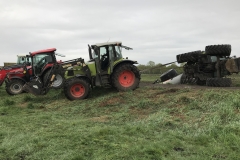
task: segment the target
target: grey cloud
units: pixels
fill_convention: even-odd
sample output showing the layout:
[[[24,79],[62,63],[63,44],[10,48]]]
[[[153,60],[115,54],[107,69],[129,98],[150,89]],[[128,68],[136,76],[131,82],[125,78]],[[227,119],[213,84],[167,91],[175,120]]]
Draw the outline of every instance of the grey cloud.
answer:
[[[15,61],[16,55],[46,48],[57,47],[57,51],[67,55],[66,59],[76,58],[80,56],[88,60],[87,44],[99,43],[109,41],[121,41],[126,45],[134,48],[134,50],[125,52],[124,56],[138,61],[142,64],[146,64],[150,59],[156,63],[166,63],[175,60],[176,55],[179,54],[196,50],[204,50],[206,45],[217,44],[232,44],[232,54],[240,57],[240,48],[238,44],[240,34],[238,31],[240,24],[238,17],[240,14],[238,7],[240,2],[236,0],[225,1],[221,0],[206,1],[206,0],[199,1],[181,0],[183,1],[172,0],[168,1],[160,0],[159,1],[153,0],[148,1],[140,0],[133,0],[129,1],[125,0],[120,1],[100,0],[51,0],[47,1],[33,0],[25,0],[19,1],[9,0],[0,2],[1,9],[0,12],[0,33],[1,37],[0,42],[1,53],[0,66],[5,61]]]

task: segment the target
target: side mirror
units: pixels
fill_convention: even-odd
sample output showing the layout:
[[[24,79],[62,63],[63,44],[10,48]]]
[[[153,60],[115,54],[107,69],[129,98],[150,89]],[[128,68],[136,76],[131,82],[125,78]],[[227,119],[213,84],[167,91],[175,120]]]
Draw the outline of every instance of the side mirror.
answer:
[[[92,55],[92,51],[90,45],[88,44],[89,57],[91,59],[93,59]]]

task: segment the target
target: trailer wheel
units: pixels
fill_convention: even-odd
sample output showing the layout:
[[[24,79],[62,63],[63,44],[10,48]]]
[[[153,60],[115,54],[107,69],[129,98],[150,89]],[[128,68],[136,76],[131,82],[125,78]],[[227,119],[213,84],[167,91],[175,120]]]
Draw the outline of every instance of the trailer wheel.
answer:
[[[182,54],[177,55],[176,58],[178,63],[182,63],[190,61],[190,62],[194,62],[198,61],[199,56],[203,53],[199,50],[197,51],[195,51]]]
[[[64,93],[66,97],[70,100],[74,100],[83,99],[87,98],[90,92],[90,84],[86,79],[82,78],[72,77],[74,78],[70,78],[66,80],[64,87]]]
[[[230,56],[231,52],[231,45],[227,44],[223,44],[225,45],[210,45],[205,47],[205,52],[207,55],[218,56]]]
[[[117,88],[120,91],[132,90],[136,89],[139,85],[140,79],[140,73],[137,67],[132,64],[128,63],[124,63],[117,67],[113,72],[112,77],[111,76],[113,86]]]
[[[13,79],[8,83],[6,83],[6,92],[10,95],[15,95],[19,94],[23,92],[23,89],[24,81],[23,81],[19,79]]]
[[[64,83],[64,75],[62,74],[56,74],[55,80],[54,80],[52,84],[52,88],[57,89],[59,89],[63,87]],[[43,79],[43,81],[46,82],[48,77],[48,75],[49,75],[51,70],[49,70],[44,74]]]
[[[217,87],[230,87],[232,83],[231,78],[208,78],[206,81],[206,85],[208,86]]]

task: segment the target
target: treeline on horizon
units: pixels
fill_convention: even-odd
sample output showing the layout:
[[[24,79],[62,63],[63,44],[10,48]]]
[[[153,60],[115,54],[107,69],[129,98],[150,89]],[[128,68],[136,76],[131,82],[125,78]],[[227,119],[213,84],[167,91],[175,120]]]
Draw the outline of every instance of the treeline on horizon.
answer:
[[[179,74],[183,73],[183,64],[184,66],[183,62],[181,65],[176,65],[178,64],[174,63],[168,65],[164,65],[160,63],[156,64],[155,63],[154,61],[149,61],[146,65],[142,64],[140,64],[137,66],[140,71],[142,71],[142,74],[161,74],[171,69],[177,70],[175,71]]]

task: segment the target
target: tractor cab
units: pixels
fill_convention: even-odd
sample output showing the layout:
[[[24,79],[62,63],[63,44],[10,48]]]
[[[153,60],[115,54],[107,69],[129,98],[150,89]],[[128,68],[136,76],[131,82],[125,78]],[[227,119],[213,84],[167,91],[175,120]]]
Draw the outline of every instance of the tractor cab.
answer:
[[[90,60],[87,63],[91,73],[91,76],[95,77],[93,81],[93,85],[98,86],[103,86],[111,84],[111,78],[115,68],[119,65],[126,62],[132,64],[137,63],[136,61],[132,61],[127,59],[124,59],[122,55],[122,48],[129,50],[133,48],[127,47],[122,45],[122,42],[117,41],[119,42],[113,42],[99,43],[92,45],[88,45],[89,53]]]
[[[17,64],[25,64],[30,65],[31,63],[31,59],[30,59],[25,55],[17,55]]]
[[[46,94],[50,88],[54,88],[58,89],[62,87],[63,86],[64,78],[64,74],[61,66],[56,60],[56,56],[54,55],[60,55],[56,53],[55,54],[56,48],[49,48],[51,49],[47,49],[34,52],[31,52],[26,56],[31,58],[32,66],[32,75],[28,75],[26,71],[26,77],[29,77],[30,81],[26,83],[23,87],[23,91],[24,90],[31,93],[35,95],[39,95]]]
[[[125,46],[122,46],[122,42],[107,42],[105,43],[98,43],[94,45],[89,46],[89,52],[90,62],[95,62],[97,73],[104,74],[108,74],[112,73],[115,63],[122,60],[123,59],[122,52],[122,48],[129,49],[133,49]]]
[[[31,62],[32,60],[33,71],[34,75],[38,76],[42,74],[45,70],[47,68],[48,68],[53,65],[56,61],[55,53],[56,49],[55,48],[51,48],[51,49],[42,50],[34,52],[30,52]]]

